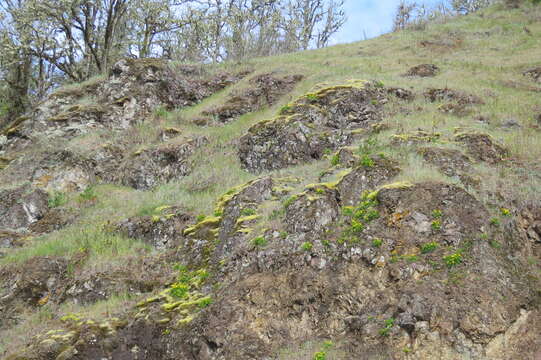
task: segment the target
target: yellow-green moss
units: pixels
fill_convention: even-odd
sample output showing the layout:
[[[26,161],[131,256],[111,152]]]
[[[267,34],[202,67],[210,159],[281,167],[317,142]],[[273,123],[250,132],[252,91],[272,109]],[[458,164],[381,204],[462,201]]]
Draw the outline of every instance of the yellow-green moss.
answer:
[[[14,133],[19,130],[20,125],[27,120],[31,119],[30,118],[26,116],[20,116],[13,121],[4,128],[0,133],[2,135],[8,136],[9,135]]]
[[[221,222],[222,218],[221,216],[217,217],[208,217],[196,224],[187,228],[183,232],[183,236],[194,236],[201,233],[204,230],[208,231],[216,235],[219,226]],[[208,236],[204,236],[205,238]]]
[[[105,112],[103,106],[95,104],[78,104],[72,106],[66,110],[48,119],[48,121],[55,122],[62,122],[67,121],[84,113],[101,114]]]
[[[11,161],[12,160],[2,157],[0,157],[0,170],[2,170],[8,167],[8,166]]]
[[[414,186],[415,185],[407,181],[399,181],[401,182],[397,182],[389,184],[384,185],[379,187],[377,191],[379,191],[385,189],[404,189],[409,188]]]
[[[243,223],[252,221],[261,218],[261,215],[255,214],[256,215],[251,215],[247,216],[239,217],[236,222],[236,226],[241,226]]]

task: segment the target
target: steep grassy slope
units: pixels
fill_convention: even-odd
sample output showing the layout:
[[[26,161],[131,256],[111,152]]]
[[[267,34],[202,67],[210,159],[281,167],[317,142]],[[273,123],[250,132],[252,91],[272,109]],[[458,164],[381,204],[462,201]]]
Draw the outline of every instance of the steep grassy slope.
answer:
[[[162,291],[174,282],[179,270],[172,265],[192,255],[158,251],[152,245],[112,230],[119,221],[143,215],[162,222],[165,206],[180,206],[182,213],[189,214],[188,225],[222,216],[216,213],[216,201],[231,189],[258,178],[296,179],[284,182],[282,196],[258,211],[262,216],[249,237],[256,239],[269,228],[292,232],[276,215],[290,196],[307,197],[307,185],[340,180],[346,166],[340,162],[335,148],[303,164],[255,174],[243,169],[238,153],[239,140],[255,124],[273,118],[304,94],[358,79],[375,81],[378,86],[400,87],[416,94],[412,101],[391,100],[382,111],[382,119],[373,135],[357,137],[351,144],[361,160],[381,155],[391,160],[400,171],[391,182],[403,184],[438,184],[456,195],[466,190],[478,203],[464,195],[463,202],[485,207],[478,214],[495,227],[501,222],[510,228],[509,213],[518,222],[523,221],[523,208],[540,208],[541,198],[541,84],[522,72],[541,65],[541,7],[526,6],[512,10],[497,6],[442,24],[432,24],[422,31],[408,30],[357,43],[269,58],[256,59],[242,65],[226,64],[211,71],[241,72],[249,68],[253,74],[201,100],[198,104],[171,110],[159,106],[143,121],[124,131],[97,130],[69,139],[46,140],[27,149],[8,152],[6,158],[44,149],[64,149],[83,155],[101,147],[105,143],[127,143],[125,149],[134,154],[159,145],[158,136],[164,129],[177,128],[184,138],[206,137],[209,143],[195,149],[189,174],[146,191],[109,183],[95,183],[85,191],[57,192],[49,194],[49,205],[76,215],[69,225],[44,235],[22,237],[20,246],[7,249],[0,261],[3,289],[10,288],[7,282],[34,269],[35,258],[58,257],[69,264],[61,280],[77,285],[91,278],[105,275],[130,277],[130,272],[146,271],[149,263],[149,278],[139,281],[137,286],[111,286],[111,292],[96,301],[77,302],[63,292],[61,300],[51,293],[32,306],[23,301],[10,303],[4,323],[0,323],[0,354],[6,354],[32,341],[31,336],[51,329],[64,328],[70,317],[100,321],[115,316],[124,319],[136,303]],[[200,125],[207,111],[232,101],[230,95],[254,87],[250,80],[254,75],[274,72],[278,75],[304,75],[292,90],[264,109],[247,113],[222,125],[208,120],[206,125]],[[357,354],[348,343],[350,334],[333,337],[333,346],[323,344],[328,334],[309,333],[301,343],[284,344],[262,335],[273,350],[266,358],[311,359],[317,351],[325,352],[328,359],[348,359]],[[487,150],[456,140],[458,134],[487,134],[505,149],[503,161],[477,161]],[[393,344],[369,349],[381,349],[382,358],[390,358],[391,348],[404,350],[394,358],[431,358],[433,353],[409,353],[416,346],[397,340],[401,335],[395,332],[389,341],[386,330],[392,330],[393,320],[377,326],[381,336]],[[440,160],[431,161],[418,149],[428,147],[455,151],[470,158],[468,167],[453,173],[461,165],[453,166],[451,172],[442,171]],[[528,251],[518,250],[529,266],[508,271],[529,274],[529,286],[518,280],[525,288],[535,288],[541,274],[539,242],[533,242]],[[478,224],[493,252],[501,248],[511,252],[507,234],[489,227],[480,220],[464,227],[473,231]],[[430,88],[455,90],[478,97],[480,103],[468,104],[452,98],[431,102],[424,94]],[[445,279],[434,277],[454,288],[467,287],[464,283],[484,284],[468,277],[476,271],[447,269],[444,265]],[[433,77],[403,76],[411,67],[424,63],[434,64],[441,70]],[[528,311],[538,311],[539,299],[525,294]],[[232,358],[227,355],[193,355],[193,359]],[[422,185],[420,190],[443,197],[435,187]],[[461,358],[491,358],[471,350]],[[469,246],[459,243],[451,253],[439,254],[435,261]],[[422,200],[413,195],[403,194],[412,198],[412,208],[422,207]],[[311,233],[302,246],[311,248],[317,236]],[[439,219],[436,212],[430,224],[436,233]],[[239,358],[264,358],[254,350],[254,356],[246,352]],[[471,252],[484,259],[484,247]],[[14,182],[0,184],[1,189],[16,187]],[[322,187],[314,191],[320,195],[333,189]],[[199,324],[189,332],[190,336],[205,327]],[[502,328],[491,333],[492,338],[507,331]],[[393,238],[389,233],[378,224],[373,227]],[[514,355],[494,358],[521,359],[519,354]],[[260,281],[274,291],[267,277]],[[226,345],[209,343],[209,350]],[[256,211],[245,211],[244,217],[254,216]],[[450,352],[441,358],[452,358],[458,354]],[[378,249],[379,237],[370,242]],[[401,256],[421,256],[405,251]],[[330,286],[332,281],[322,281],[320,286]],[[248,341],[232,337],[244,346]],[[383,310],[379,315],[394,319]],[[454,198],[440,206],[453,205]],[[495,263],[505,254],[494,255]],[[222,284],[236,284],[230,278]],[[174,330],[163,329],[164,336]],[[344,286],[356,283],[343,280]],[[195,302],[205,299],[194,295]],[[463,293],[475,297],[469,289]],[[93,103],[92,97],[81,102]],[[296,218],[292,210],[288,218]]]

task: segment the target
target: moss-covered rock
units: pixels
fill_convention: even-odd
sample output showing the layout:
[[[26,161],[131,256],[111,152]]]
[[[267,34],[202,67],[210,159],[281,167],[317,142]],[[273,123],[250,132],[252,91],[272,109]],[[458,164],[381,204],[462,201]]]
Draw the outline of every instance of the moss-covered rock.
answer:
[[[244,114],[262,109],[263,107],[272,105],[282,96],[292,90],[296,83],[300,81],[303,77],[302,75],[287,75],[281,76],[274,73],[264,73],[256,76],[250,79],[248,88],[231,94],[226,100],[225,104],[219,106],[203,112],[203,114],[211,119],[221,123],[229,122]]]
[[[187,175],[191,172],[192,164],[189,157],[200,147],[208,143],[207,137],[198,137],[173,144],[167,144],[157,147],[139,151],[124,160],[117,174],[114,175],[117,181],[124,185],[139,189],[147,190],[156,186]]]
[[[431,77],[433,77],[437,75],[440,71],[439,67],[433,64],[421,64],[411,67],[405,74],[405,76]]]
[[[301,97],[291,104],[284,107],[276,119],[261,122],[255,125],[240,139],[239,154],[242,165],[252,172],[282,168],[290,165],[294,165],[321,158],[325,152],[350,143],[356,134],[355,130],[367,128],[381,119],[382,106],[387,102],[385,89],[378,84],[360,81],[356,81],[347,84],[324,88]]]
[[[481,133],[460,133],[455,136],[455,140],[464,144],[469,155],[478,160],[490,163],[496,163],[500,162],[506,158],[509,152],[501,145],[494,141],[490,135]]]
[[[396,162],[392,160],[382,157],[372,156],[369,162],[360,165],[357,163],[353,170],[341,178],[337,185],[337,188],[340,194],[340,198],[342,206],[351,205],[358,202],[362,194],[366,191],[370,191],[379,187],[392,180],[400,171]]]

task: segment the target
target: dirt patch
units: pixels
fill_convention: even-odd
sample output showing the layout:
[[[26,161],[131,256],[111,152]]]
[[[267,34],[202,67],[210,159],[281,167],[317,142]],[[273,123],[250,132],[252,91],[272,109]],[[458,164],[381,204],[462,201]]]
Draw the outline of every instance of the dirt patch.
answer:
[[[440,68],[433,64],[421,64],[413,67],[408,70],[404,75],[407,76],[428,77],[433,77],[437,75],[440,71]]]
[[[507,81],[500,81],[499,83],[504,86],[525,91],[540,92],[541,92],[541,87],[532,85],[530,84],[526,84],[522,82],[510,80],[505,80]]]
[[[246,113],[257,111],[267,106],[273,105],[282,96],[291,91],[294,87],[303,77],[302,75],[294,75],[280,76],[274,73],[268,73],[259,75],[249,80],[249,88],[245,90],[239,91],[229,96],[224,104],[218,107],[203,112],[204,116],[209,117],[211,121],[216,121],[220,123],[226,123],[231,121]]]
[[[449,33],[437,36],[430,39],[426,39],[419,42],[419,47],[429,50],[429,51],[442,53],[447,52],[461,48],[463,45],[463,40],[461,35],[457,33],[453,33],[449,32]]]

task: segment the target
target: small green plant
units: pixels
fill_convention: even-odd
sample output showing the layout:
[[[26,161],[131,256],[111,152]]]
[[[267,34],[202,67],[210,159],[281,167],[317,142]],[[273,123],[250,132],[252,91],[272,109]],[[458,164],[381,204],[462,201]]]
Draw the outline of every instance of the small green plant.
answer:
[[[286,239],[288,235],[288,232],[286,231],[282,231],[279,236],[281,237],[279,238]]]
[[[361,144],[360,144],[358,149],[358,153],[361,157],[365,155],[368,156],[378,152],[381,146],[379,145],[377,139],[372,136],[367,139]]]
[[[304,251],[308,251],[307,252],[312,250],[313,246],[314,245],[310,242],[305,242],[301,245],[301,249]]]
[[[425,254],[429,253],[433,251],[438,247],[438,243],[434,241],[423,244],[421,247],[421,253]]]
[[[267,245],[267,240],[262,236],[260,236],[255,238],[251,241],[254,246],[259,247],[263,247]]]
[[[372,240],[372,245],[375,247],[381,247],[382,243],[383,245],[383,240],[379,238],[376,238]]]
[[[170,294],[174,297],[181,299],[185,298],[189,292],[190,288],[188,284],[177,282],[172,285],[170,290]]]
[[[352,217],[354,213],[354,207],[352,206],[345,206],[343,207],[342,208],[342,213],[345,217],[346,216]]]
[[[479,239],[482,240],[488,240],[488,234],[486,233],[482,233],[479,235]]]
[[[376,209],[367,209],[362,217],[363,220],[367,222],[370,222],[378,218],[379,218],[380,214],[379,213]]]
[[[491,217],[490,224],[494,226],[498,226],[500,225],[500,221],[497,217],[493,217],[492,219]]]
[[[511,216],[511,211],[509,209],[505,208],[502,207],[500,210],[501,214],[504,216]]]
[[[497,241],[495,240],[491,240],[489,243],[491,247],[497,249],[501,248],[501,244]]]
[[[82,201],[95,201],[97,198],[94,187],[90,186],[84,190],[84,191],[79,194],[79,200]]]
[[[318,95],[313,93],[310,93],[306,95],[306,98],[311,102],[315,102],[319,100],[319,99]]]
[[[382,336],[387,336],[394,325],[395,323],[395,319],[393,318],[389,318],[384,321],[384,327],[379,330],[379,334]]]
[[[316,188],[315,191],[317,194],[324,194],[325,192],[326,191],[322,188]]]
[[[338,154],[334,154],[331,158],[331,160],[330,161],[332,166],[336,166],[340,164],[340,159]]]
[[[48,205],[51,209],[52,208],[58,207],[63,205],[67,202],[67,198],[64,193],[58,192],[54,192],[49,195],[48,201]]]
[[[280,114],[284,114],[288,112],[292,109],[292,106],[288,104],[286,105],[285,105],[281,107],[279,112]]]
[[[201,222],[201,221],[205,220],[206,216],[203,214],[201,214],[197,216],[196,219],[197,222]]]
[[[296,201],[298,197],[297,195],[292,195],[292,196],[285,200],[283,204],[285,209],[286,208],[289,207],[292,203]]]
[[[153,112],[155,116],[159,118],[163,118],[167,117],[168,113],[167,108],[164,106],[158,106]]]
[[[361,165],[365,167],[373,167],[375,164],[374,160],[368,155],[363,155],[361,156],[360,165]]]
[[[173,268],[179,272],[177,277],[177,281],[170,287],[169,292],[173,297],[180,299],[185,299],[189,297],[191,290],[199,288],[206,280],[210,274],[206,270],[202,269],[194,271],[189,271],[186,266],[180,264],[176,264]],[[200,301],[208,301],[203,299]]]
[[[324,247],[328,247],[327,248],[331,246],[331,244],[329,240],[325,239],[322,240],[322,244]]]
[[[462,254],[459,252],[457,252],[443,257],[443,258],[444,261],[448,267],[452,267],[457,265],[461,263],[462,261]]]
[[[441,220],[433,220],[431,223],[431,227],[434,231],[438,231],[441,230],[441,225],[442,227]]]
[[[378,105],[378,100],[376,99],[372,99],[371,102],[372,105]]]
[[[342,213],[346,216],[351,217],[349,228],[346,231],[345,235],[353,237],[365,230],[367,224],[380,217],[380,213],[375,208],[377,201],[369,192],[364,192],[361,196],[359,204],[355,206],[344,206],[342,209]]]
[[[410,262],[414,262],[419,261],[419,257],[416,255],[404,255],[403,257],[406,261]]]
[[[214,216],[217,217],[221,217],[223,215],[223,211],[221,210],[215,210],[214,212]]]
[[[334,344],[331,340],[327,340],[325,341],[324,341],[322,346],[324,350],[327,350],[331,349],[334,345]]]
[[[441,218],[443,214],[441,210],[437,209],[436,209],[432,211],[432,217],[436,219],[437,219]]]
[[[318,351],[320,352],[316,352],[313,357],[313,360],[326,360],[327,358],[326,352],[324,351]]]
[[[198,300],[197,306],[200,308],[204,308],[212,304],[213,303],[213,299],[209,297],[205,297],[207,298],[204,298],[199,301]]]
[[[242,216],[251,216],[256,214],[256,210],[251,208],[243,208],[240,213],[241,213]]]
[[[365,228],[364,224],[361,222],[354,219],[351,220],[350,232],[353,233],[361,233]]]

